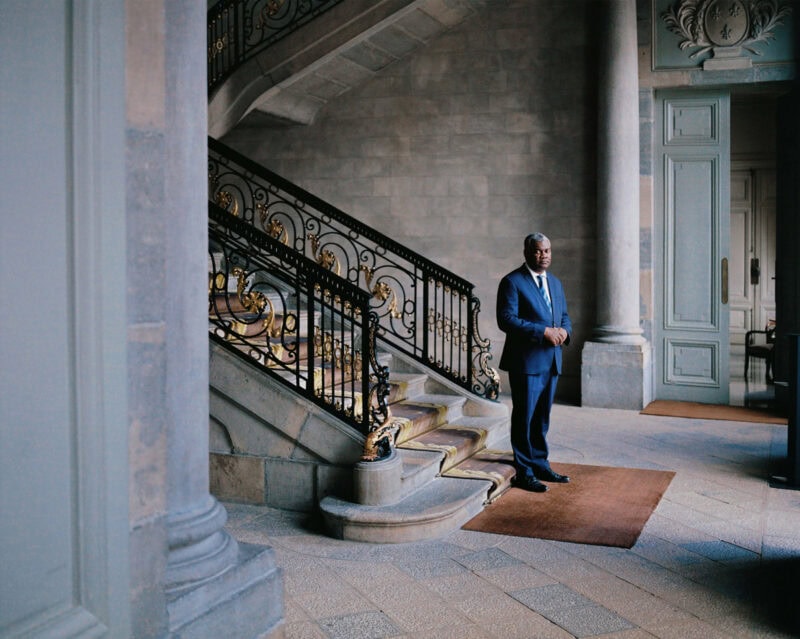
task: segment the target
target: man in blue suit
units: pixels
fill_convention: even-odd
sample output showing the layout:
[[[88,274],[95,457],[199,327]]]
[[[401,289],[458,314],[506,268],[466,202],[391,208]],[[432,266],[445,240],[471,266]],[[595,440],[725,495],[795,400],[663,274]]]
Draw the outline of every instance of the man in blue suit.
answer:
[[[544,492],[549,489],[543,482],[567,483],[570,477],[554,472],[549,465],[547,439],[551,409],[562,364],[561,346],[570,342],[571,325],[562,283],[555,277],[546,273],[551,263],[551,244],[549,239],[540,232],[526,236],[524,243],[524,264],[501,279],[497,297],[497,321],[506,338],[500,361],[500,369],[508,371],[512,397],[511,440],[516,471],[514,486],[533,492]]]

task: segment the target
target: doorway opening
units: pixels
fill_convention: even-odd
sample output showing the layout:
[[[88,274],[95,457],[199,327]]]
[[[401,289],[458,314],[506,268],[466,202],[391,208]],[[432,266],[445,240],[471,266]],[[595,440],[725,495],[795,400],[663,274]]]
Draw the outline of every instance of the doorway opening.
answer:
[[[774,387],[768,374],[769,350],[775,318],[776,176],[776,124],[777,94],[758,92],[732,93],[730,127],[731,141],[730,186],[730,265],[729,270],[730,356],[729,361],[730,405],[773,407],[775,399]],[[747,357],[746,342],[758,347],[750,351],[763,356]]]

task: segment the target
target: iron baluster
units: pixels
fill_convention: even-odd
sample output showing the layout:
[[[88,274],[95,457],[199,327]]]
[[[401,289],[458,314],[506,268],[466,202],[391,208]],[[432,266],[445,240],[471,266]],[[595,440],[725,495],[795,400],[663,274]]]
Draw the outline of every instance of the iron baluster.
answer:
[[[465,356],[467,358],[466,373],[466,386],[472,389],[474,376],[472,363],[473,343],[473,332],[476,328],[473,323],[473,296],[469,293],[466,298],[467,308],[467,324]]]
[[[458,362],[456,358],[458,354],[456,350],[454,354],[454,346],[456,342],[456,331],[454,302],[455,292],[451,289],[449,293],[449,301],[450,303],[448,324],[449,326],[449,347],[450,367],[456,375],[458,377],[460,377],[460,362]]]
[[[422,324],[422,337],[423,341],[422,350],[424,359],[428,359],[427,357],[430,347],[430,338],[429,333],[430,329],[428,309],[430,308],[430,278],[425,271],[422,271],[423,289]]]
[[[361,396],[362,432],[369,432],[374,415],[372,407],[372,399],[370,395],[370,379],[373,377],[370,373],[370,368],[372,364],[371,357],[366,356],[371,350],[369,343],[370,336],[372,332],[368,324],[370,318],[369,314],[362,316],[360,326],[360,342],[361,352],[366,355],[362,358],[361,368],[362,372],[361,381]],[[381,382],[377,370],[375,371],[376,389],[376,393],[381,391],[379,387]],[[377,362],[377,352],[375,359]]]

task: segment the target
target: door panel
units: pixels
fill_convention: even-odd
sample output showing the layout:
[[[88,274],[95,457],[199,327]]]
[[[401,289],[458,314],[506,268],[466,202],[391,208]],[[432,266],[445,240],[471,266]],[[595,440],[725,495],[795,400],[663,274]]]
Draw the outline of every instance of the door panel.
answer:
[[[667,157],[668,196],[667,213],[665,217],[667,251],[665,264],[668,288],[666,321],[669,328],[706,328],[711,327],[716,306],[712,303],[713,279],[713,268],[697,268],[702,265],[710,266],[713,259],[712,249],[714,228],[708,213],[713,204],[714,158],[704,158],[696,160]]]
[[[723,92],[667,92],[659,94],[656,189],[658,209],[656,266],[657,299],[660,303],[655,339],[657,351],[656,397],[715,403],[728,403],[729,314],[727,300],[729,282],[725,280],[729,241],[729,96]]]

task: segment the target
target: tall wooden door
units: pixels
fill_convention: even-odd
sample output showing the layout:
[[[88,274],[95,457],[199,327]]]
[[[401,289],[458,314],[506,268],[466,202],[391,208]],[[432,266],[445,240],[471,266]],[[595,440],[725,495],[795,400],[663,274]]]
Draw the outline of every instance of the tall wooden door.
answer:
[[[656,349],[655,398],[727,404],[729,399],[729,324],[728,297],[730,141],[730,101],[728,92],[676,92],[660,92],[657,97],[657,118],[655,184],[656,208],[655,241],[655,273],[656,301],[654,335]]]

